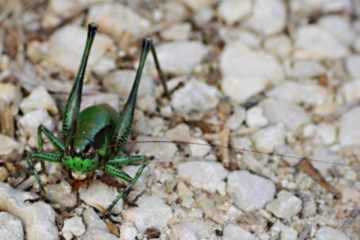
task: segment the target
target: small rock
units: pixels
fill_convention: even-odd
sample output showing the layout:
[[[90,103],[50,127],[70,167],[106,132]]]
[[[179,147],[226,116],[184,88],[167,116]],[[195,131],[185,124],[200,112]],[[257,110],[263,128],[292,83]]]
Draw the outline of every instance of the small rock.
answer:
[[[213,198],[210,197],[206,194],[202,194],[196,201],[197,205],[201,208],[204,213],[205,218],[211,219],[212,220],[217,223],[222,224],[224,221],[223,213],[217,208],[216,207],[215,203]]]
[[[0,212],[0,235],[2,239],[13,240],[23,240],[24,238],[24,232],[21,221],[16,217],[8,213],[4,212]]]
[[[110,57],[106,56],[103,56],[93,68],[94,73],[95,73],[100,76],[103,76],[112,70],[116,69],[116,64],[114,59]]]
[[[269,35],[281,32],[285,27],[287,20],[286,8],[284,2],[281,0],[256,0],[253,8],[253,12],[250,18],[246,21],[246,25],[258,32],[265,35]]]
[[[347,12],[351,11],[352,7],[352,4],[350,0],[318,0],[310,1],[306,0],[302,0],[300,1],[293,1],[289,2],[290,4],[290,8],[294,13],[294,14],[302,16],[309,16],[317,13],[320,14],[328,13],[341,12]]]
[[[281,34],[282,35],[277,35],[271,36],[265,40],[264,46],[267,51],[283,59],[285,59],[290,56],[292,49],[292,43],[290,39],[287,35]]]
[[[137,202],[138,207],[128,209],[123,212],[124,219],[127,221],[133,222],[137,228],[140,232],[144,232],[148,228],[153,227],[161,230],[165,227],[172,216],[172,211],[170,207],[166,204],[164,202],[160,197],[156,196],[149,196],[143,195],[145,196],[141,196]]]
[[[258,106],[255,106],[247,111],[246,114],[246,122],[249,127],[254,128],[260,128],[265,126],[268,124],[268,120],[265,118],[264,113],[262,108]]]
[[[336,229],[329,227],[325,227],[322,227],[317,231],[316,236],[316,240],[350,240],[344,233]]]
[[[191,207],[194,200],[193,197],[194,194],[193,193],[183,182],[181,182],[177,184],[177,192],[181,200],[181,202],[180,204],[184,207],[189,208]]]
[[[22,97],[22,95],[19,87],[16,86],[10,83],[0,83],[0,99],[4,100],[7,104],[13,104],[17,105],[20,101]]]
[[[267,95],[274,98],[281,100],[285,100],[289,102],[300,103],[312,106],[320,105],[324,103],[332,97],[329,93],[325,88],[315,84],[309,83],[304,83],[288,81],[281,84],[270,91]]]
[[[349,50],[343,45],[327,31],[317,26],[311,25],[313,26],[308,26],[300,27],[297,31],[295,38],[295,47],[294,54],[295,58],[306,59],[313,59],[317,60],[330,59],[336,59],[345,57],[349,55]]]
[[[300,212],[302,207],[302,203],[301,199],[300,199],[291,193],[286,191],[282,191],[280,192],[279,192],[276,199],[271,202],[267,205],[266,209],[271,212],[278,217],[284,219],[288,220],[292,217],[296,215]]]
[[[60,207],[65,208],[70,208],[74,207],[77,203],[77,198],[75,193],[73,192],[69,183],[63,180],[58,184],[51,184],[46,186],[46,194],[48,199],[60,205]]]
[[[182,2],[192,9],[195,12],[199,11],[205,8],[209,7],[215,3],[217,1],[215,0],[199,0],[195,1],[189,0],[181,0],[181,2]]]
[[[326,145],[330,145],[334,143],[337,139],[337,130],[335,126],[329,124],[323,123],[321,123],[316,127],[315,140],[318,143]]]
[[[222,19],[224,19],[226,23],[230,25],[243,19],[251,13],[252,7],[252,1],[250,0],[227,0],[229,1],[224,1],[220,2],[218,9],[219,15]]]
[[[169,72],[176,74],[183,74],[190,73],[202,60],[208,52],[208,48],[200,42],[196,41],[174,41],[176,42],[163,43],[156,47],[157,52],[159,60],[161,66],[164,71]]]
[[[329,171],[339,164],[344,164],[344,160],[338,155],[333,151],[328,148],[324,147],[318,147],[313,150],[313,154],[311,155],[310,159],[318,159],[323,161],[313,161],[312,164],[321,174],[323,176],[324,176],[328,175]]]
[[[295,60],[289,74],[290,75],[294,77],[299,79],[310,78],[316,77],[325,74],[327,70],[319,61],[315,60]]]
[[[183,20],[187,16],[188,12],[186,8],[181,2],[173,1],[167,1],[160,5],[163,14],[164,16],[164,20],[166,20],[170,22],[179,22]]]
[[[125,33],[131,33],[133,37],[137,38],[143,35],[147,31],[150,26],[149,21],[136,13],[131,9],[121,4],[117,3],[108,3],[104,2],[106,3],[94,5],[90,9],[87,20],[89,22],[94,22],[98,24],[101,31],[106,33],[114,37],[117,41],[121,41]]]
[[[350,75],[353,79],[359,79],[360,77],[360,55],[352,55],[345,60],[345,65]]]
[[[106,240],[118,240],[118,237],[110,233],[109,232],[107,227],[105,223],[100,219],[92,208],[89,208],[84,211],[84,220],[87,227],[85,234],[83,234],[80,238],[80,240],[99,240],[97,239]]]
[[[87,204],[94,207],[100,211],[102,212],[107,209],[116,197],[117,197],[118,193],[114,188],[112,188],[105,184],[99,181],[93,181],[88,188],[83,188],[85,187],[80,188],[79,193],[80,199],[86,203]],[[121,212],[123,206],[123,202],[121,199],[114,207],[112,211],[117,214]]]
[[[219,91],[214,87],[208,85],[200,81],[194,79],[189,82],[182,88],[174,93],[172,96],[171,104],[176,111],[183,113],[190,113],[193,111],[204,112],[216,107],[218,103],[219,99]]]
[[[206,156],[210,152],[212,148],[211,147],[205,140],[201,139],[194,139],[189,141],[192,143],[195,143],[193,144],[189,144],[191,155],[192,157],[196,157],[201,158]]]
[[[47,57],[44,61],[51,66],[59,67],[73,75],[77,72],[78,68],[85,45],[87,33],[86,30],[75,25],[67,25],[61,28],[51,35],[49,40],[48,47],[49,51]],[[115,48],[112,41],[108,36],[99,33],[97,34],[92,47],[91,52],[88,63],[88,69],[93,67],[101,58],[106,52]]]
[[[254,235],[243,229],[239,226],[235,224],[229,224],[224,228],[223,233],[223,240],[239,240],[237,239],[246,240],[256,240],[259,239],[254,236]]]
[[[104,77],[103,84],[106,90],[110,92],[116,93],[125,98],[127,98],[131,90],[135,77],[136,72],[132,70],[117,70]],[[141,81],[139,88],[138,94],[138,98],[140,98],[148,95],[153,96],[155,95],[155,84],[154,79],[146,75],[143,75]]]
[[[173,235],[170,239],[187,240],[193,240],[210,239],[211,231],[210,226],[203,221],[202,220],[192,219],[186,219],[181,222],[177,224],[172,226],[172,229]]]
[[[262,102],[265,115],[271,124],[282,123],[289,129],[294,130],[310,121],[310,119],[306,112],[302,108],[296,104],[292,103],[282,100],[277,100],[269,98]]]
[[[177,146],[168,139],[166,138],[156,138],[156,139],[149,137],[138,137],[135,141],[139,143],[137,144],[136,145],[136,150],[140,151],[139,152],[139,153],[146,154],[146,156],[151,156],[162,162],[168,162],[172,161],[174,156],[177,151]],[[155,141],[156,142],[151,142],[151,141]]]
[[[127,240],[127,239],[131,240],[132,239],[136,239],[138,232],[136,228],[132,223],[126,222],[125,223],[121,223],[120,230],[120,235],[121,239]]]
[[[77,216],[74,216],[74,217],[67,219],[65,219],[64,224],[62,230],[62,234],[65,239],[66,240],[70,240],[74,238],[72,237],[79,237],[83,234],[85,233],[85,226],[81,218]]]
[[[41,240],[45,239],[50,240],[58,240],[59,236],[57,228],[55,224],[55,213],[53,209],[47,204],[43,202],[39,201],[32,203],[28,200],[33,200],[37,198],[37,196],[28,192],[20,191],[12,188],[8,185],[0,182],[0,209],[5,211],[20,218],[24,225],[26,236],[28,240]]]
[[[273,182],[269,180],[259,176],[251,174],[247,171],[234,171],[229,174],[227,184],[227,192],[234,201],[235,205],[236,205],[241,209],[245,211],[251,211],[257,209],[262,208],[265,204],[273,199],[275,194],[275,186]]]
[[[357,124],[360,120],[360,107],[356,107],[351,110],[343,115],[340,120],[340,125],[339,140],[341,145],[344,146],[355,145],[359,145],[360,143],[360,129],[359,129]]]
[[[318,23],[320,27],[324,28],[326,30],[336,38],[344,45],[348,47],[352,44],[355,38],[355,34],[353,30],[353,27],[348,17],[337,15],[328,15],[321,17],[321,18]]]
[[[271,227],[271,231],[275,231],[276,233],[280,233],[280,239],[283,240],[297,240],[298,234],[296,230],[292,228],[285,225],[278,221]]]
[[[360,100],[360,80],[354,80],[356,81],[351,81],[344,84],[342,86],[341,90],[339,91],[341,95],[341,96],[345,101],[347,103],[352,103],[357,101]]]
[[[222,88],[226,94],[230,96],[234,100],[240,103],[244,102],[250,97],[264,90],[267,85],[271,83],[275,83],[284,79],[284,73],[281,65],[273,56],[261,51],[253,51],[242,43],[238,41],[226,45],[221,57],[221,69],[224,76],[222,83]],[[240,69],[239,66],[243,66]]]
[[[188,162],[182,163],[177,166],[178,176],[188,182],[192,185],[197,188],[203,189],[209,192],[213,193],[218,192],[224,195],[225,193],[225,184],[224,180],[228,173],[221,164],[216,162],[194,161],[190,161]]]
[[[24,146],[21,144],[15,141],[14,139],[4,135],[0,134],[0,158],[6,160],[13,160],[20,156],[23,152],[24,150]]]
[[[48,92],[47,91],[45,87],[41,86],[40,86],[36,88],[35,88],[28,97],[24,98],[20,105],[21,110],[25,113],[40,109],[48,111],[53,114],[57,114],[58,110],[55,102]]]
[[[40,124],[44,125],[46,127],[51,131],[54,129],[54,124],[53,120],[48,113],[48,112],[42,109],[41,109],[26,113],[25,115],[19,118],[19,123],[22,129],[22,136],[23,136],[27,139],[28,139],[29,143],[31,146],[35,146],[37,142],[37,131]]]
[[[191,33],[191,25],[188,23],[183,23],[181,24],[177,24],[161,32],[161,35],[164,39],[169,40],[188,40]]]
[[[267,127],[256,132],[252,137],[252,138],[255,143],[256,149],[257,149],[262,152],[269,153],[273,152],[276,147],[279,146],[283,145],[285,142],[285,135],[286,133],[284,128],[282,124],[278,124],[276,125]]]

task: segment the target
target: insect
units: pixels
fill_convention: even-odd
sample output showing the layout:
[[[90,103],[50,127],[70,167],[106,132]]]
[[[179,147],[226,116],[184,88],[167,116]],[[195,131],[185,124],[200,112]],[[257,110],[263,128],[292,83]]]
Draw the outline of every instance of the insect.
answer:
[[[62,162],[71,172],[72,178],[81,180],[86,178],[87,174],[99,169],[103,169],[106,174],[115,177],[122,179],[129,183],[127,188],[119,193],[108,209],[108,213],[121,198],[125,196],[136,182],[142,173],[145,167],[146,159],[144,155],[129,155],[125,153],[123,146],[127,141],[129,134],[130,134],[141,76],[148,53],[151,51],[166,93],[166,85],[162,77],[162,73],[157,58],[154,46],[151,40],[145,39],[142,46],[139,65],[132,88],[125,105],[121,112],[118,112],[106,104],[102,104],[94,105],[80,111],[81,97],[85,72],[88,60],[97,29],[96,24],[89,24],[86,43],[79,69],[73,86],[65,106],[62,129],[62,138],[58,138],[48,129],[41,124],[38,128],[38,134],[37,151],[30,153],[28,160],[35,159],[51,162]],[[120,168],[127,165],[141,165],[133,178]],[[43,148],[44,142],[44,137],[46,137],[56,150],[52,152],[45,152]],[[40,187],[42,188],[39,177],[35,174]],[[117,146],[116,148],[109,146]]]
[[[141,175],[146,165],[147,158],[143,155],[128,155],[125,150],[125,146],[128,142],[128,138],[130,134],[141,76],[148,53],[151,52],[164,89],[165,96],[169,96],[165,81],[159,64],[153,43],[146,38],[143,42],[139,64],[133,85],[125,105],[121,112],[118,112],[108,105],[104,104],[93,105],[80,111],[81,98],[83,83],[87,62],[97,29],[96,25],[90,24],[88,27],[88,34],[84,51],[76,79],[65,106],[62,130],[62,138],[58,138],[48,129],[41,124],[38,129],[38,150],[29,154],[29,163],[32,165],[31,159],[36,159],[51,162],[61,162],[70,170],[73,178],[81,180],[86,178],[88,174],[98,169],[102,169],[108,175],[122,179],[129,183],[127,187],[121,191],[108,208],[109,213],[119,200],[126,197],[132,187]],[[141,165],[133,178],[121,168],[128,165]],[[52,152],[46,152],[43,147],[44,143],[44,137],[46,137],[56,150]],[[35,176],[42,190],[43,190],[40,179],[35,170],[34,171]],[[172,141],[173,143],[182,144],[202,144],[178,141]],[[210,144],[203,144],[208,146],[224,148],[228,148],[228,146],[218,146]],[[311,174],[316,175],[310,166],[304,165],[303,168],[310,169]],[[316,178],[320,179],[320,183],[325,181],[318,174]],[[323,183],[324,186],[334,192],[331,187]]]

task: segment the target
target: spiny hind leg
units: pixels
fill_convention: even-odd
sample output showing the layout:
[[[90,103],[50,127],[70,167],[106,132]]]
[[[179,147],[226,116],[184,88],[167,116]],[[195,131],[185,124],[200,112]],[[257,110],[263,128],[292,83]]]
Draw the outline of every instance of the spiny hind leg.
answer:
[[[117,203],[120,199],[126,199],[127,195],[128,195],[132,188],[138,180],[140,176],[141,176],[146,165],[144,164],[139,168],[134,177],[132,177],[125,172],[110,164],[105,165],[105,171],[110,175],[116,177],[118,177],[128,182],[129,182],[128,186],[124,189],[119,192],[117,196],[110,205],[107,210],[107,214],[108,212],[110,214],[113,208]]]

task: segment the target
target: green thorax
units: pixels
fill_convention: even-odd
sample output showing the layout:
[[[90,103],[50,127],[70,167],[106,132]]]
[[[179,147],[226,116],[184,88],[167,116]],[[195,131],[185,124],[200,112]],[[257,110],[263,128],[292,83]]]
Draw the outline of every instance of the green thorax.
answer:
[[[84,173],[89,172],[96,170],[99,164],[99,160],[97,158],[89,159],[84,159],[80,157],[76,156],[75,157],[69,156],[65,156],[64,159],[64,164],[73,171],[76,172]]]
[[[73,147],[76,153],[82,153],[86,148],[90,146],[94,148],[100,155],[106,154],[106,147],[110,142],[112,137],[116,122],[117,118],[117,112],[110,106],[106,104],[98,104],[86,108],[80,112],[74,137],[73,143]]]

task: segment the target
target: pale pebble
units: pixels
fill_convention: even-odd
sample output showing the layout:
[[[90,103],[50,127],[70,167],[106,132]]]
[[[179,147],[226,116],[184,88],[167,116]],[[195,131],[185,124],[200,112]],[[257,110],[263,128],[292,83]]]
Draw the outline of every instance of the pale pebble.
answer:
[[[209,239],[211,234],[211,230],[209,225],[205,222],[201,220],[197,219],[186,219],[181,222],[172,226],[172,231],[173,235],[172,239],[185,240],[194,240]]]
[[[319,229],[316,234],[316,240],[350,240],[350,238],[348,237],[342,232],[341,231],[330,227],[324,226]]]
[[[228,24],[233,24],[243,19],[251,13],[252,7],[253,4],[251,0],[228,0],[226,1],[221,1],[217,9],[220,17]]]
[[[77,216],[72,217],[67,219],[65,219],[64,224],[62,230],[62,234],[65,239],[65,240],[69,240],[73,239],[74,236],[79,237],[83,234],[85,233],[85,226],[81,218]]]
[[[346,68],[348,72],[353,79],[359,79],[360,77],[360,55],[351,55],[350,57],[346,58],[345,63]]]
[[[36,110],[41,109],[48,111],[53,114],[57,114],[58,113],[58,109],[54,100],[50,94],[48,92],[45,87],[41,86],[39,86],[32,91],[28,97],[24,98],[20,104],[20,107],[23,112],[26,113]]]
[[[355,34],[349,18],[344,16],[336,15],[327,15],[319,19],[318,25],[326,30],[330,33],[336,38],[343,44],[348,47],[352,45],[352,44],[355,39]]]
[[[246,211],[250,211],[264,207],[266,203],[270,202],[274,197],[276,189],[275,188],[275,184],[271,181],[262,177],[252,174],[247,171],[234,171],[229,174],[227,184],[227,192],[237,206],[242,210]]]
[[[191,25],[188,23],[180,23],[182,24],[177,24],[161,32],[161,35],[164,39],[169,40],[187,40],[189,37],[191,33]]]
[[[356,107],[351,110],[347,112],[341,117],[339,127],[339,140],[341,145],[344,146],[355,145],[359,145],[360,143],[360,129],[359,129],[357,124],[360,120],[360,107]]]
[[[239,240],[237,239],[246,240],[257,240],[258,238],[254,236],[254,235],[247,231],[242,228],[241,227],[241,226],[234,224],[230,224],[226,225],[223,231],[223,240]]]
[[[24,238],[24,232],[23,228],[22,223],[18,218],[6,212],[0,212],[0,235],[2,239],[13,240],[23,240]]]
[[[252,138],[255,143],[255,145],[256,149],[262,152],[269,153],[273,152],[276,147],[279,146],[283,145],[285,142],[285,135],[286,133],[283,125],[281,124],[276,124],[278,125],[269,126],[258,131],[253,134]]]
[[[127,209],[123,211],[123,215],[125,220],[134,223],[136,227],[140,232],[144,232],[148,228],[152,227],[156,228],[160,230],[166,227],[168,222],[172,216],[172,211],[170,207],[164,202],[164,200],[157,196],[152,196],[142,195],[137,201],[138,207]]]
[[[267,203],[266,209],[273,213],[275,215],[280,218],[289,220],[290,219],[301,211],[302,207],[302,203],[301,199],[300,199],[291,193],[286,191],[282,191],[278,193],[277,198],[268,204]]]
[[[277,35],[271,36],[265,40],[264,44],[264,48],[269,52],[283,59],[286,59],[291,54],[292,48],[292,43],[289,37],[283,34],[279,34],[281,35]]]
[[[179,178],[183,179],[188,182],[193,186],[207,191],[211,193],[218,192],[223,195],[225,194],[225,184],[224,180],[228,173],[221,164],[216,162],[196,161],[190,161],[188,162],[182,163],[177,166],[177,169]]]
[[[265,35],[269,35],[281,32],[285,27],[287,19],[286,7],[282,0],[256,0],[253,9],[253,13],[250,17],[245,24],[256,31],[260,33]]]
[[[255,106],[247,111],[246,114],[246,123],[249,127],[254,128],[260,128],[265,126],[269,123],[268,119],[264,116],[264,113],[262,108],[258,106]]]

